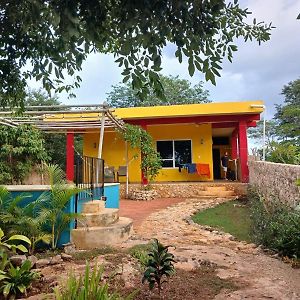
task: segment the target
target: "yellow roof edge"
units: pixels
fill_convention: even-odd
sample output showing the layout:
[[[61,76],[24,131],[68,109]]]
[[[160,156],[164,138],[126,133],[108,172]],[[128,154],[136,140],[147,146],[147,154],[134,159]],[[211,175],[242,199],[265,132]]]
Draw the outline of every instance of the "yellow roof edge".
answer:
[[[199,116],[210,115],[250,114],[255,114],[263,112],[264,108],[264,102],[261,100],[254,100],[252,101],[230,102],[219,102],[196,104],[186,104],[180,105],[160,106],[142,107],[120,108],[115,108],[114,114],[118,117],[122,119],[145,119],[175,117]],[[251,105],[257,106],[252,108]]]

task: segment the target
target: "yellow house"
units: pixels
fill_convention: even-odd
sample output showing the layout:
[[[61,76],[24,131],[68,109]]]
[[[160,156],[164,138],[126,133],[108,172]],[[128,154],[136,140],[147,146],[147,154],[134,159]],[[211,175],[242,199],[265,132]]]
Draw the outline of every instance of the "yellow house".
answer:
[[[224,174],[221,165],[221,158],[227,151],[232,161],[229,167],[237,173],[239,178],[243,182],[248,182],[248,170],[247,161],[248,157],[247,128],[256,125],[264,106],[262,101],[249,101],[245,102],[231,102],[148,107],[122,108],[114,110],[115,116],[130,124],[141,126],[152,136],[155,146],[161,157],[163,167],[155,180],[159,182],[182,181],[210,181],[223,178]],[[127,149],[125,143],[120,134],[110,128],[104,130],[104,137],[102,157],[106,165],[117,170],[120,166],[124,166],[128,163],[129,182],[141,182],[142,174],[140,167],[141,156],[137,149]],[[99,130],[83,133],[83,156],[97,157],[99,145]]]

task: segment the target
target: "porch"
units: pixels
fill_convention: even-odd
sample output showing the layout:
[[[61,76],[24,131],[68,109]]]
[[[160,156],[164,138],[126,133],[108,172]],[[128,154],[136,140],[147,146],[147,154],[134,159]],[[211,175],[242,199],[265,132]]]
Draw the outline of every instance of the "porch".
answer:
[[[221,180],[210,182],[158,182],[151,184],[151,189],[157,192],[157,198],[186,198],[215,197],[224,198],[229,197],[233,198],[236,196],[245,195],[247,191],[248,184],[246,183],[227,181]],[[121,182],[120,187],[120,199],[126,199],[126,184]],[[137,190],[141,188],[141,184],[136,183],[134,184],[129,184],[129,196],[132,191]]]

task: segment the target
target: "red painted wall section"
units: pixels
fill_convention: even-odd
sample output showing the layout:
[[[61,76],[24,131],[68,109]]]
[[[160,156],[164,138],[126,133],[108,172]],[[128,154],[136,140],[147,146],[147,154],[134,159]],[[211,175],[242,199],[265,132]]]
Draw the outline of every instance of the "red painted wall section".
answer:
[[[143,185],[147,185],[148,183],[148,181],[143,172],[142,170],[141,175],[141,182]],[[147,132],[147,125],[145,124],[141,124],[142,129],[146,130]],[[143,155],[141,152],[141,160],[143,159]]]
[[[238,130],[239,142],[239,153],[240,163],[241,177],[241,181],[244,182],[248,182],[249,178],[248,161],[248,152],[247,133],[247,123],[244,121],[240,121],[242,122],[239,122]]]
[[[236,129],[232,132],[231,143],[231,147],[232,151],[231,155],[232,159],[237,159],[238,150],[237,147],[237,143],[238,133]]]
[[[74,180],[74,133],[67,133],[66,142],[66,176],[67,180],[72,181]]]

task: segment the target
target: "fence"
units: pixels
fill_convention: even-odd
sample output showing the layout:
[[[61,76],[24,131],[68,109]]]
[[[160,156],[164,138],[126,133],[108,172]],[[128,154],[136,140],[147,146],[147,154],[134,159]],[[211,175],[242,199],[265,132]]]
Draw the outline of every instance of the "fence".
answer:
[[[77,155],[75,158],[75,183],[77,187],[83,190],[83,192],[78,193],[75,200],[75,212],[78,212],[78,201],[86,201],[94,199],[100,199],[104,194],[104,160],[93,157],[81,156]]]

